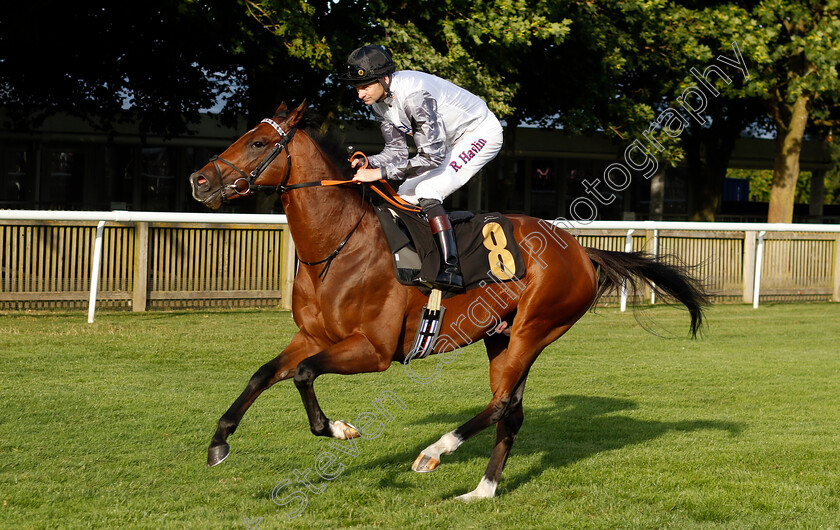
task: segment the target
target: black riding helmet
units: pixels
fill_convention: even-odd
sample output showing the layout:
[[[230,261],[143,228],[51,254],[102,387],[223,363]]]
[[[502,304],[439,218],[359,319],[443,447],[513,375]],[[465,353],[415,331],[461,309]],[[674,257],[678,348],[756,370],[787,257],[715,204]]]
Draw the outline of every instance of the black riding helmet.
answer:
[[[342,72],[338,77],[339,80],[351,83],[355,86],[365,85],[390,75],[396,70],[395,65],[389,53],[383,46],[373,45],[367,45],[353,51],[349,56]]]

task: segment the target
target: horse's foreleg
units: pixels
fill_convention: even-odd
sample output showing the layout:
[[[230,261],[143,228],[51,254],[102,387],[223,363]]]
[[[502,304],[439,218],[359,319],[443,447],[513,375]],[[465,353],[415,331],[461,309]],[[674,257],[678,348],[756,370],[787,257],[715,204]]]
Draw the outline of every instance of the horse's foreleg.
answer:
[[[380,371],[387,369],[390,364],[390,358],[379,355],[373,345],[364,335],[354,335],[303,361],[298,365],[294,377],[294,382],[300,393],[309,421],[312,434],[341,439],[353,438],[360,435],[353,426],[341,421],[330,422],[319,405],[314,389],[314,379],[323,374],[330,373],[347,375]]]
[[[301,335],[296,335],[284,352],[258,369],[251,378],[245,389],[220,419],[215,433],[211,441],[208,451],[207,465],[211,467],[220,463],[226,459],[230,450],[227,438],[234,433],[247,410],[260,394],[278,381],[293,377],[296,365],[308,355],[312,353],[314,346],[310,345]]]

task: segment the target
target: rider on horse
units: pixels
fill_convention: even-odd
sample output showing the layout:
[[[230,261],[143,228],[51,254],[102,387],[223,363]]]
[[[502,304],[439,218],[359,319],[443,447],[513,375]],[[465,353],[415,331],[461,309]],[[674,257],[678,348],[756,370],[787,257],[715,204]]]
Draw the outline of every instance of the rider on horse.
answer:
[[[426,73],[408,70],[397,71],[390,54],[382,46],[366,45],[352,52],[339,79],[353,84],[361,100],[373,110],[385,141],[385,147],[381,152],[368,158],[370,168],[359,168],[364,163],[358,158],[350,162],[356,170],[354,181],[369,182],[384,179],[403,181],[397,191],[402,198],[421,207],[428,220],[440,250],[442,264],[440,273],[434,280],[418,278],[420,282],[442,290],[461,291],[464,287],[454,233],[442,201],[466,183],[500,151],[503,140],[503,132],[499,121],[480,98],[448,81]],[[410,158],[405,134],[413,136],[417,154]]]

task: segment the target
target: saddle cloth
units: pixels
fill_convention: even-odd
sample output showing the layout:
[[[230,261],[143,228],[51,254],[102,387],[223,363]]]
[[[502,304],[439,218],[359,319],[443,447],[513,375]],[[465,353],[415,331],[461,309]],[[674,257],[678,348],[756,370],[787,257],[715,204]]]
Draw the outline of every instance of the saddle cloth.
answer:
[[[491,283],[522,278],[525,272],[524,261],[513,234],[513,228],[509,219],[496,212],[475,215],[470,212],[450,212],[449,217],[455,231],[461,268],[467,290]],[[413,281],[416,277],[435,278],[439,271],[441,263],[439,251],[428,223],[421,215],[404,211],[385,204],[375,207],[392,254],[395,274],[400,283],[417,287],[427,295],[431,288]],[[457,293],[444,293],[445,298]]]

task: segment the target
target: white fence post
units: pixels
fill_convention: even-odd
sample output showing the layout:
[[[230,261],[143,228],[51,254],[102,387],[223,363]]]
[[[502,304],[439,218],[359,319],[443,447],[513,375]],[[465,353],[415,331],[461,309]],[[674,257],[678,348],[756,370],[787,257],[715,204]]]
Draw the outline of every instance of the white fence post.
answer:
[[[744,235],[742,257],[742,301],[745,303],[751,303],[753,299],[753,292],[755,281],[755,269],[756,247],[757,232],[753,230],[745,230]]]
[[[658,255],[658,229],[653,229],[653,235],[652,254],[655,259]],[[651,306],[655,304],[656,295],[655,286],[656,286],[654,282],[651,282],[651,302],[650,300]]]
[[[282,302],[282,308],[291,310],[292,306],[292,296],[295,274],[296,254],[295,245],[287,224],[282,232],[283,259]]]
[[[625,313],[627,302],[627,282],[625,279],[622,283],[621,291],[620,304],[620,311]],[[625,245],[625,252],[632,252],[632,235],[635,230],[633,229],[629,229],[626,236]]]
[[[757,309],[759,304],[760,288],[761,274],[764,245],[764,237],[767,231],[761,230],[758,235],[758,239],[756,248],[755,271],[755,279],[753,293],[753,307]]]
[[[134,265],[132,299],[132,311],[137,312],[141,312],[146,311],[148,299],[148,283],[149,229],[149,222],[135,222],[134,243]]]
[[[93,323],[94,319],[95,307],[98,288],[98,283],[100,271],[103,240],[105,221],[99,221],[97,225],[95,243],[93,252],[90,283],[90,295],[88,313],[88,323]]]
[[[833,272],[833,281],[832,296],[831,300],[835,302],[840,302],[840,234],[835,234],[834,247]]]

